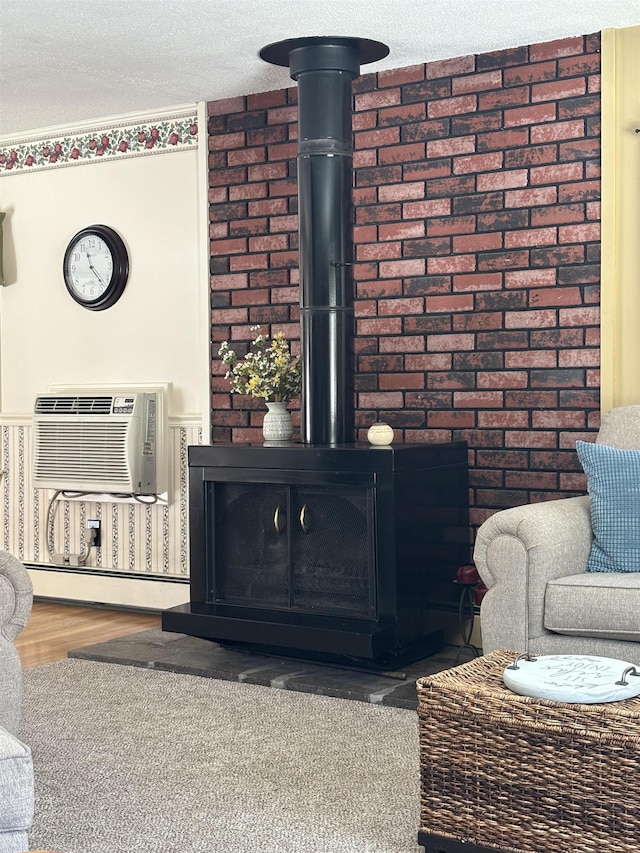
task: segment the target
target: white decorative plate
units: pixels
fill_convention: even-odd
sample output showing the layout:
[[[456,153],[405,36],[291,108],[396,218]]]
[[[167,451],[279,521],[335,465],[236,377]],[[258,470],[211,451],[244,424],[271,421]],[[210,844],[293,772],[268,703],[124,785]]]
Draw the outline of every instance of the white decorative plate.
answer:
[[[567,703],[606,703],[640,696],[640,668],[629,662],[591,655],[543,655],[526,658],[519,657],[515,663],[504,670],[503,679],[506,686],[513,691],[522,695]]]

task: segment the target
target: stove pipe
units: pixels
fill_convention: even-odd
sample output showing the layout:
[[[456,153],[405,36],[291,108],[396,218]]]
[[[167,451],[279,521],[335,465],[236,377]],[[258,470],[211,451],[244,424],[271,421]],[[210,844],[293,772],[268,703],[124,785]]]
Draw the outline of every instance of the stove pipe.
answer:
[[[352,144],[351,81],[360,74],[360,64],[383,59],[389,52],[387,45],[366,39],[335,37],[308,37],[288,40],[268,45],[260,51],[261,58],[273,64],[289,67],[291,76],[298,84],[298,194],[302,387],[301,436],[304,444],[341,444],[353,441],[354,425],[353,357],[352,210]]]

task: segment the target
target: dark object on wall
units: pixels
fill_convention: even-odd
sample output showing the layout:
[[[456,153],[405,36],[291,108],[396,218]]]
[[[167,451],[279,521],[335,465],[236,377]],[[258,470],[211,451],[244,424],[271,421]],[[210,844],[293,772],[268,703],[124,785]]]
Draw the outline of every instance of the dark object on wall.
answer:
[[[108,226],[98,224],[87,227],[76,234],[70,241],[65,252],[63,263],[63,274],[66,287],[73,299],[84,308],[95,311],[105,310],[115,304],[121,296],[127,282],[129,270],[129,259],[125,243],[115,230]]]
[[[365,444],[318,449],[294,443],[280,448],[244,445],[193,446],[189,448],[191,601],[163,613],[163,628],[229,643],[249,643],[277,653],[310,657],[353,659],[386,667],[400,666],[440,649],[445,627],[456,624],[459,590],[454,582],[458,565],[468,559],[468,482],[466,441],[447,444],[413,445],[373,448]]]
[[[353,380],[352,191],[352,143],[351,82],[360,72],[360,64],[379,60],[388,54],[389,48],[381,43],[364,39],[331,37],[310,37],[284,41],[266,46],[259,53],[266,62],[289,67],[291,76],[298,84],[298,182],[302,391],[301,416],[301,437],[304,444],[338,444],[353,440],[354,423]]]

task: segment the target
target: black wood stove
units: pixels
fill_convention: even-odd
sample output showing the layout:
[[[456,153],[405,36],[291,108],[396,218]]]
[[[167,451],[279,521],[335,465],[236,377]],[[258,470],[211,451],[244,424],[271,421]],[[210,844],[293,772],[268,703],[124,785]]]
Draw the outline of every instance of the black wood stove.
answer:
[[[351,80],[359,74],[360,63],[382,59],[389,51],[382,43],[353,38],[315,37],[285,41],[265,47],[260,54],[268,62],[288,66],[299,87],[298,197],[299,201],[302,395],[301,442],[278,446],[219,444],[189,447],[190,602],[163,612],[162,628],[227,643],[247,644],[277,653],[390,667],[433,653],[441,646],[444,630],[457,622],[456,569],[469,561],[467,446],[465,442],[371,446],[354,442],[352,247],[351,179],[352,175]]]

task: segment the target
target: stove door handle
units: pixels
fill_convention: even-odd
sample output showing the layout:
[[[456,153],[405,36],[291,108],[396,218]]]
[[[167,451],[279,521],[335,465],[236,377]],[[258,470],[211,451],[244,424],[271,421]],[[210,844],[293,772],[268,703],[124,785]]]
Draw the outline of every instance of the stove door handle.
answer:
[[[274,522],[274,527],[278,535],[280,535],[284,532],[286,528],[286,524],[285,515],[280,506],[278,506],[275,511],[273,520]]]
[[[300,525],[302,529],[305,534],[309,534],[311,529],[309,522],[308,513],[308,508],[306,504],[303,504],[299,517]]]

